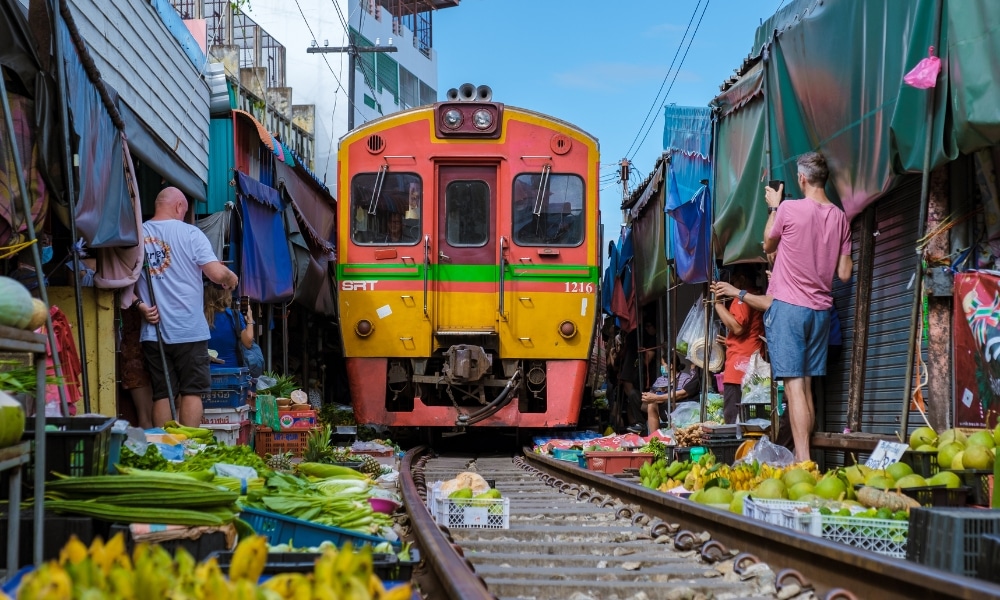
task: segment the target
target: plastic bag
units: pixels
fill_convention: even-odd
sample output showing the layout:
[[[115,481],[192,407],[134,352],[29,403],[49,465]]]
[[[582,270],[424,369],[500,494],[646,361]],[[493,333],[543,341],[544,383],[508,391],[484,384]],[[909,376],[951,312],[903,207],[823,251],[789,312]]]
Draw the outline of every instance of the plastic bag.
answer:
[[[742,403],[771,404],[771,367],[760,355],[758,351],[754,353],[749,360],[742,382]]]
[[[920,60],[916,66],[904,76],[903,80],[907,84],[918,89],[928,89],[936,86],[936,81],[941,69],[941,62],[939,58],[934,55],[934,46],[929,46],[928,57]]]
[[[768,464],[775,467],[782,467],[790,465],[797,462],[793,453],[785,447],[772,443],[767,436],[763,436],[757,442],[751,450],[740,460],[735,462],[737,465],[743,463],[752,464],[755,460],[760,464]]]
[[[257,378],[256,389],[259,391],[263,391],[268,389],[276,385],[277,381],[275,378],[264,375],[262,375]]]
[[[723,370],[725,365],[725,348],[715,340],[720,333],[719,322],[713,321],[710,327],[710,333],[708,339],[712,342],[710,347],[708,368],[710,372],[717,373]],[[704,323],[702,325],[693,339],[689,340],[688,353],[686,357],[692,364],[700,368],[704,368],[705,348]]]
[[[690,309],[677,334],[676,348],[682,355],[687,356],[691,342],[698,338],[703,337],[704,329],[704,311],[703,296],[700,295]]]
[[[672,427],[677,428],[683,428],[701,422],[700,414],[701,408],[699,402],[681,402],[670,415],[671,419],[670,422]]]

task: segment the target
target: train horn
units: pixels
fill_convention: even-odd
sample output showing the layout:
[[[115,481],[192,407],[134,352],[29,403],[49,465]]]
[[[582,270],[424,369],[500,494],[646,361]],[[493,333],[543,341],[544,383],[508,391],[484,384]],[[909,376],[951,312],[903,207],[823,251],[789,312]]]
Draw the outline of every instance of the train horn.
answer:
[[[492,90],[489,86],[485,85],[481,85],[476,88],[476,96],[479,101],[490,101],[492,98]]]
[[[446,97],[449,101],[453,101],[458,100],[459,96],[458,89],[454,88],[450,88],[446,93]]]
[[[476,96],[476,89],[474,85],[470,83],[463,83],[459,88],[458,92],[460,100],[465,101],[474,100]]]

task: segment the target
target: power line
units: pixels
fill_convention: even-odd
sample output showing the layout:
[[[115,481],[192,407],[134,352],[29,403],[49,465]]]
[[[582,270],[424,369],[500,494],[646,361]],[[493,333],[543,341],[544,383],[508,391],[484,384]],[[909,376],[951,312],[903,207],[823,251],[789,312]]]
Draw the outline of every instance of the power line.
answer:
[[[698,0],[684,33],[682,36],[666,74],[647,114],[640,125],[639,132],[641,132],[660,101],[660,95],[669,77],[686,38],[696,15],[701,4],[702,0]],[[632,151],[635,146],[640,134],[638,132],[632,143],[625,153],[627,157]]]
[[[338,17],[348,36],[349,43],[354,47],[354,41],[350,39],[350,29],[349,22],[343,13],[337,1],[338,0],[331,0],[335,8]],[[369,79],[368,75],[364,68],[364,63],[363,61],[361,71],[366,85],[371,92],[374,100],[377,96],[372,83]],[[357,9],[361,11],[359,19],[359,36],[363,27],[364,16],[366,11],[360,7],[360,2]],[[373,76],[377,76],[377,72],[373,72]],[[361,59],[356,54],[355,59]],[[368,119],[361,115],[366,122]],[[373,71],[377,71],[377,68],[373,67]],[[357,114],[362,114],[359,110]]]
[[[666,105],[666,100],[669,96],[669,94],[685,61],[701,23],[707,11],[711,0],[706,0],[705,6],[691,36],[688,41],[688,44],[681,59],[680,63],[675,71],[669,87],[668,88],[663,103],[660,108],[662,110]],[[633,158],[636,153],[644,142],[647,137],[655,121],[650,122],[641,140],[635,150],[629,158]]]

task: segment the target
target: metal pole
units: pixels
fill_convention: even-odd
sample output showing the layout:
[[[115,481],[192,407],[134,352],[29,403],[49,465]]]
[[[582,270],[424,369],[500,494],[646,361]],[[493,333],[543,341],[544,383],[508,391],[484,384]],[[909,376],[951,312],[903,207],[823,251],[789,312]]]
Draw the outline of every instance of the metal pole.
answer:
[[[10,109],[5,83],[0,75],[0,98],[2,103],[5,123],[8,133],[8,140],[13,158],[17,181],[29,240],[37,240],[31,213],[31,206],[25,182]],[[50,311],[46,315],[46,325],[48,341],[56,377],[61,380],[63,376]],[[38,244],[34,242],[31,247],[40,298],[48,308],[49,304]],[[57,385],[61,408],[63,416],[69,417],[69,412],[65,389],[65,385]]]
[[[60,42],[60,33],[57,27],[53,27],[52,33],[54,58],[57,65],[58,99],[61,124],[63,131],[63,157],[65,168],[66,194],[69,211],[69,224],[72,244],[76,244],[78,237],[75,221],[76,194],[74,178],[76,164],[72,160],[70,146],[70,136],[66,83],[65,65],[62,59],[62,50]],[[81,358],[81,380],[85,413],[90,413],[91,408],[84,323],[84,315],[82,303],[82,288],[80,282],[80,257],[74,248],[72,255],[74,275],[73,284],[76,301],[78,347]],[[53,0],[53,23],[56,23],[57,7],[58,0]]]
[[[154,326],[165,380],[167,388],[168,399],[172,420],[178,421],[178,416],[176,404],[173,392],[168,363],[166,357],[159,321]],[[153,287],[151,270],[148,261],[144,261],[144,268],[146,273],[148,289],[151,304],[156,307],[156,302]]]
[[[272,370],[273,361],[272,360],[273,332],[272,326],[274,313],[274,305],[270,303],[267,306],[267,320],[265,330],[267,346],[266,357],[266,366],[267,370]]]
[[[282,318],[282,354],[283,366],[282,373],[287,374],[288,370],[288,318],[289,314],[288,309],[290,303],[286,303],[283,305]],[[306,385],[305,381],[302,385]]]
[[[910,324],[907,351],[903,401],[900,428],[901,439],[905,441],[908,437],[908,424],[910,405],[912,399],[915,356],[920,350],[917,346],[917,332],[919,328],[921,302],[923,293],[923,271],[922,251],[917,248],[913,299],[911,303]],[[931,145],[934,117],[934,110],[936,86],[928,90],[924,160],[922,176],[919,220],[917,226],[917,240],[921,239],[925,232],[928,206],[931,153]],[[935,5],[934,38],[935,48],[940,39],[940,30],[942,5],[940,0]]]

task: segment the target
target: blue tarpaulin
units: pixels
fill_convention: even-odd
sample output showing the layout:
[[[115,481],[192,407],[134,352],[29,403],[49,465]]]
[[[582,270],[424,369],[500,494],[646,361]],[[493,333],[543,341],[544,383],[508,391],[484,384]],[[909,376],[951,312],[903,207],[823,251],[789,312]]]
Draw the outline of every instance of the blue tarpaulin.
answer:
[[[712,270],[711,257],[711,196],[707,185],[702,185],[698,191],[686,201],[682,199],[672,163],[669,174],[669,183],[666,210],[676,223],[671,232],[675,263],[679,278],[686,283],[699,283],[708,281]]]
[[[711,108],[667,106],[665,110],[664,149],[670,153],[667,195],[665,209],[674,222],[668,229],[666,245],[672,252],[679,278],[686,283],[698,283],[708,281],[712,270],[711,248],[712,232],[712,215],[711,194],[705,182],[710,181],[712,176],[710,158],[712,139]]]
[[[236,172],[237,192],[242,218],[242,229],[240,261],[240,293],[255,301],[267,303],[283,302],[291,299],[293,295],[292,261],[284,229],[280,198],[277,190],[264,185],[240,172]]]

